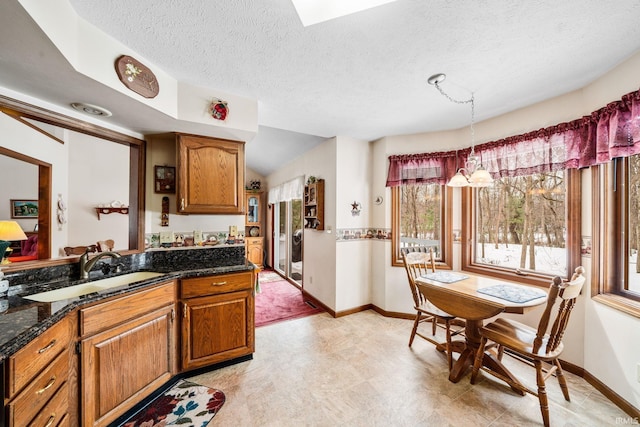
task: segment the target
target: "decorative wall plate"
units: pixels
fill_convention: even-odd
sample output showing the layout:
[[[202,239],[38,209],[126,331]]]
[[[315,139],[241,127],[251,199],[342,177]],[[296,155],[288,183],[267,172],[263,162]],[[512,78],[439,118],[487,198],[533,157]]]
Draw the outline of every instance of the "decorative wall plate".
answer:
[[[146,98],[153,98],[159,94],[159,84],[156,77],[150,69],[131,56],[123,55],[117,59],[115,65],[116,71],[121,82],[128,88]]]
[[[257,227],[251,227],[249,231],[250,236],[255,237],[259,236],[260,232],[259,228]]]

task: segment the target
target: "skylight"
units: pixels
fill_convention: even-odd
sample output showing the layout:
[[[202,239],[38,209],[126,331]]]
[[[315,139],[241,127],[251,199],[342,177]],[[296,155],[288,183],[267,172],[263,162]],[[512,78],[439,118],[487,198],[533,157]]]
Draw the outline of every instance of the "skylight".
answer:
[[[303,0],[292,0],[298,14],[302,22],[305,27],[372,8],[385,4],[390,3],[397,0]]]

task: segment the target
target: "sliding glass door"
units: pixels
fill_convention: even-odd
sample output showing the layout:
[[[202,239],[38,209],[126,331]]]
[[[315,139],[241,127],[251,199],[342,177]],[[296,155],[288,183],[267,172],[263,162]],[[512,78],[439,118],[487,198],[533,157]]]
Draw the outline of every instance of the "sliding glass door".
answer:
[[[289,201],[282,201],[274,204],[274,262],[276,271],[302,286],[302,269],[303,261],[302,256],[303,238],[302,199],[293,199]]]

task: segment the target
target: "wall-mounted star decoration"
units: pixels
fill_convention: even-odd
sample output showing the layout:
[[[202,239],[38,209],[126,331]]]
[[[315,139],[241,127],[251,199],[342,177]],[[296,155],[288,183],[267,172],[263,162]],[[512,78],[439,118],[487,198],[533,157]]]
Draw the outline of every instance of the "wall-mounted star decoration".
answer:
[[[360,214],[361,208],[361,204],[356,201],[354,201],[351,205],[352,208],[351,209],[352,216],[357,216]]]

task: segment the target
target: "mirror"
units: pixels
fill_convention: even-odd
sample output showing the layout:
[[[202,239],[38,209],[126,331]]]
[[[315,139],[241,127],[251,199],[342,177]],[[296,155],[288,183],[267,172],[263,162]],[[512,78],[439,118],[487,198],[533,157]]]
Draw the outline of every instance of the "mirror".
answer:
[[[62,247],[96,244],[96,240],[115,239],[115,250],[131,253],[144,250],[143,221],[144,207],[143,190],[145,141],[9,98],[0,95],[0,122],[5,142],[0,149],[0,165],[14,165],[2,170],[17,171],[8,180],[16,185],[7,187],[0,194],[5,199],[38,199],[38,218],[16,218],[25,231],[33,235],[37,223],[38,246],[38,260],[9,264],[4,270],[33,268],[53,264],[77,261],[77,257],[67,258]],[[128,210],[115,211],[114,215],[98,215],[97,207],[116,205],[128,206]],[[0,203],[0,219],[9,219],[11,212],[9,201]],[[14,135],[29,135],[30,141],[21,140]]]

